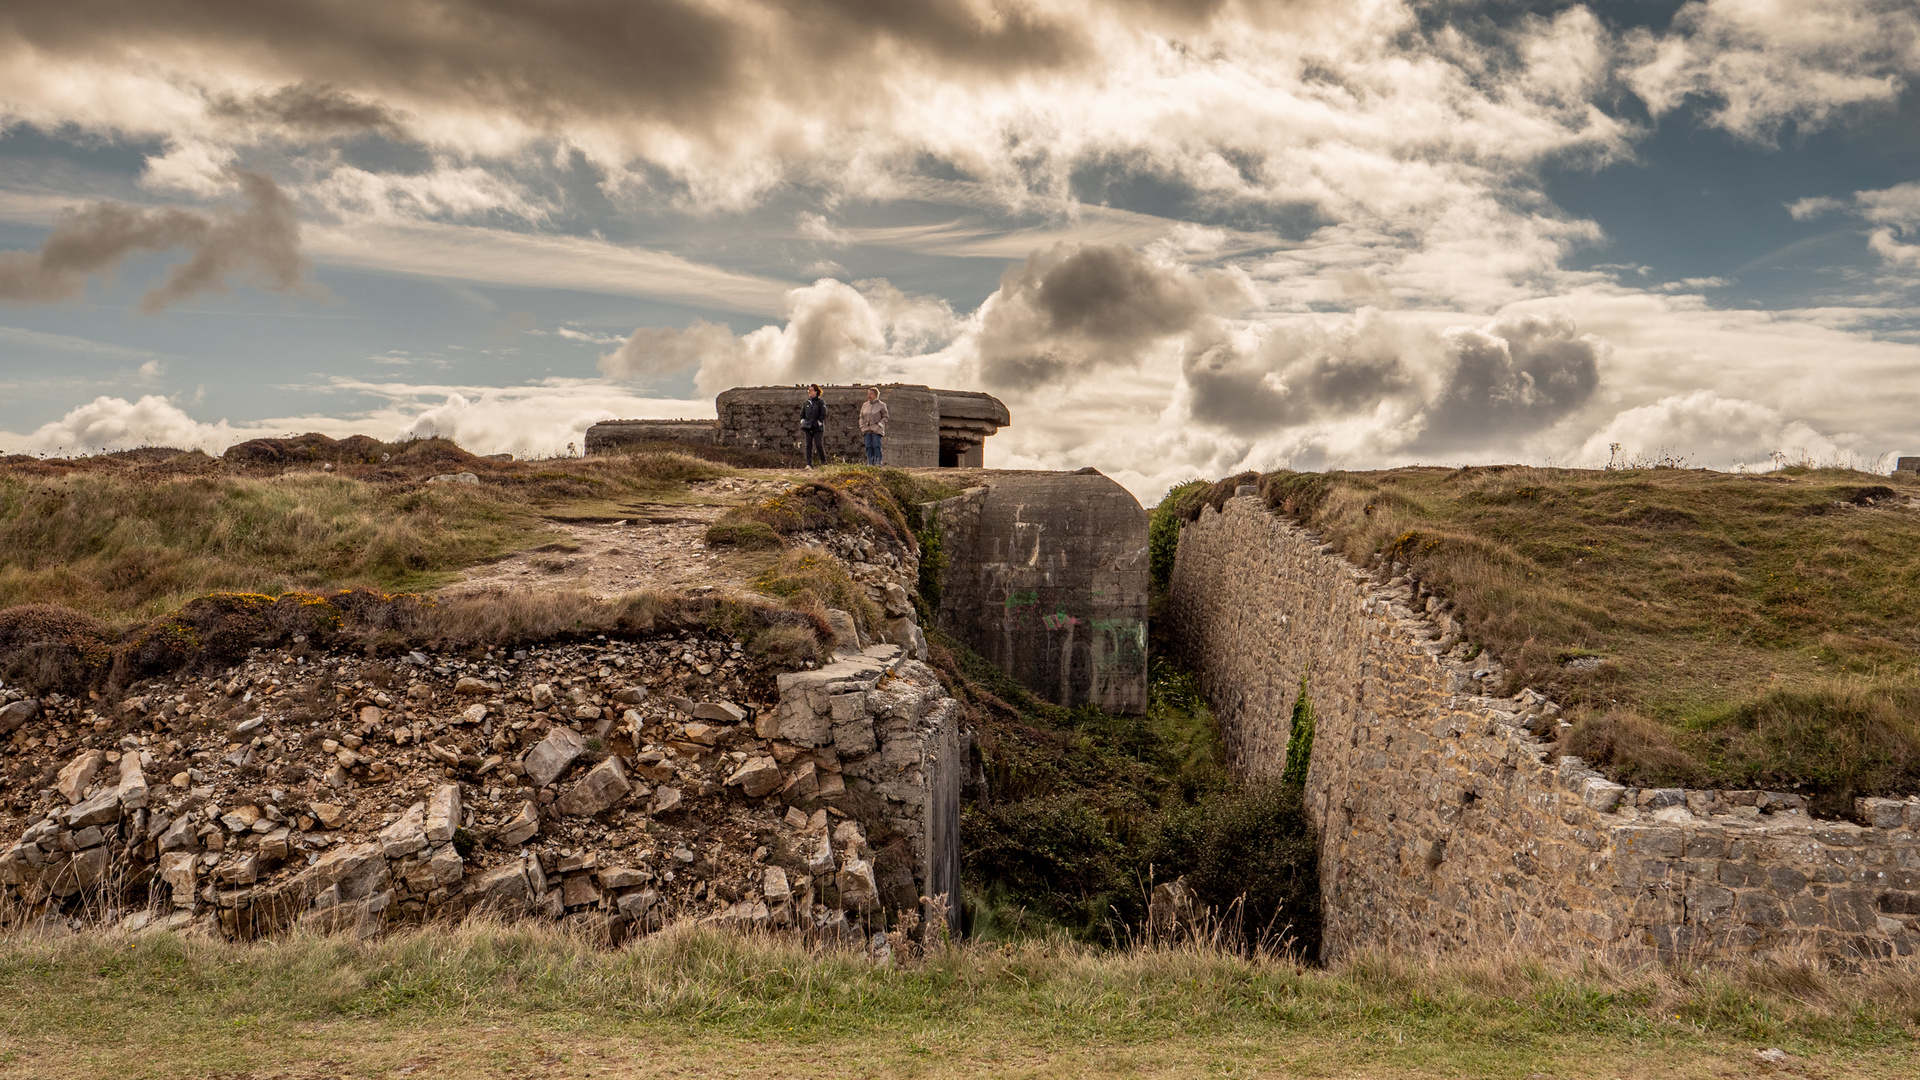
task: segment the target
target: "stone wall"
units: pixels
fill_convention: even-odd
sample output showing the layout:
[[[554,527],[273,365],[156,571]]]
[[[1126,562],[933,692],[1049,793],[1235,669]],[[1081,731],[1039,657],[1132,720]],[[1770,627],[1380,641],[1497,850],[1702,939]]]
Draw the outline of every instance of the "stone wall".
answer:
[[[1043,698],[1068,707],[1090,703],[1118,713],[1144,712],[1147,699],[1146,633],[1149,595],[1146,514],[1134,497],[1116,482],[1090,469],[1075,473],[1006,473],[928,509],[941,532],[946,561],[937,623]]]
[[[1217,713],[1234,767],[1244,778],[1271,779],[1284,765],[1292,708],[1305,677],[1317,718],[1306,801],[1320,835],[1325,956],[1383,947],[1498,948],[1545,954],[1707,959],[1812,953],[1837,960],[1913,954],[1920,934],[1920,800],[1861,800],[1862,823],[1813,819],[1794,793],[1631,789],[1609,781],[1531,733],[1551,724],[1555,706],[1530,690],[1511,700],[1485,694],[1501,673],[1487,658],[1470,661],[1440,600],[1422,601],[1404,578],[1375,579],[1321,544],[1312,533],[1271,515],[1255,497],[1238,497],[1183,529],[1166,616]]]

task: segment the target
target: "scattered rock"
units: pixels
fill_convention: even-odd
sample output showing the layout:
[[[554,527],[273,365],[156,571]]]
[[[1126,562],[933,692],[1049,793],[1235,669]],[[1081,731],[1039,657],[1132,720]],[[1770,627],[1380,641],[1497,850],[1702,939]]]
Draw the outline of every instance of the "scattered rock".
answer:
[[[35,717],[39,711],[39,703],[37,699],[29,698],[10,703],[0,708],[0,736],[7,736]]]

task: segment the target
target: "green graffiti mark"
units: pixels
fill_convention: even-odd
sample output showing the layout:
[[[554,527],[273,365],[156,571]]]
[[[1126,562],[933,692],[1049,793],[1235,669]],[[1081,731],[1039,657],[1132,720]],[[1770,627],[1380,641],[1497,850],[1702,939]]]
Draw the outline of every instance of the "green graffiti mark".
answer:
[[[1016,607],[1037,605],[1039,601],[1038,590],[1014,590],[1009,593],[1003,605],[1009,613]]]

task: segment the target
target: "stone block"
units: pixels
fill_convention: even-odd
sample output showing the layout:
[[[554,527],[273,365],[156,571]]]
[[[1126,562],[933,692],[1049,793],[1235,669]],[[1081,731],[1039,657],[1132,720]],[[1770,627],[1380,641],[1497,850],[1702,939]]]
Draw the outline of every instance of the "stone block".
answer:
[[[36,716],[39,710],[39,701],[29,698],[7,704],[0,708],[0,737],[10,735]]]
[[[838,753],[847,757],[858,757],[871,753],[877,746],[873,721],[863,713],[848,721],[836,723],[832,729],[833,745]]]
[[[427,805],[424,830],[426,840],[433,844],[444,844],[453,840],[456,830],[460,827],[463,813],[461,786],[455,782],[436,786]]]
[[[697,703],[692,711],[692,719],[727,725],[736,725],[744,722],[748,716],[745,710],[729,701]]]
[[[120,820],[121,812],[117,789],[105,789],[71,807],[66,813],[65,820],[70,828],[81,828],[92,825],[103,825]]]
[[[1898,829],[1904,827],[1908,804],[1903,800],[1884,798],[1856,798],[1855,803],[1856,813],[1863,822],[1876,829]]]
[[[378,843],[335,846],[321,856],[308,872],[310,876],[309,884],[314,893],[335,887],[340,901],[361,899],[387,889],[392,881],[387,862]]]
[[[463,878],[465,871],[464,861],[455,848],[449,843],[434,850],[428,864],[432,880],[435,885],[444,887],[459,883]]]
[[[529,865],[534,876],[539,874],[537,861],[516,859],[501,866],[477,875],[469,883],[468,888],[477,907],[508,915],[527,913],[534,909],[535,901],[545,892],[544,881],[530,876]]]
[[[579,907],[598,903],[601,898],[601,891],[591,875],[583,873],[567,877],[562,884],[562,904],[568,908]]]
[[[655,889],[647,888],[621,895],[616,902],[617,909],[623,916],[636,921],[644,920],[649,912],[659,900],[659,894]]]
[[[194,904],[197,887],[197,876],[198,856],[187,852],[171,852],[160,856],[158,871],[161,882],[169,886],[173,906],[190,909]]]
[[[785,779],[778,765],[771,756],[751,757],[739,766],[725,781],[726,785],[740,787],[743,793],[750,798],[759,798],[771,793],[781,787]]]
[[[138,752],[123,753],[119,766],[119,778],[116,794],[123,811],[139,810],[147,805],[149,788],[141,767]]]
[[[862,859],[850,859],[836,877],[842,907],[847,910],[864,913],[873,910],[878,904],[879,892],[871,864]]]
[[[785,870],[776,866],[765,867],[762,877],[762,893],[767,903],[776,904],[790,900],[792,893]]]
[[[70,805],[80,803],[100,770],[106,762],[104,752],[97,750],[87,750],[76,756],[58,772],[55,787]]]
[[[626,797],[633,790],[619,757],[610,757],[592,769],[555,802],[554,806],[560,813],[571,816],[593,816],[605,811]]]
[[[585,739],[578,733],[566,727],[554,727],[543,740],[527,753],[523,763],[527,776],[538,786],[546,786],[563,774],[586,751]]]
[[[416,802],[378,834],[378,841],[383,855],[389,859],[401,858],[426,848],[429,842],[425,829],[425,803]]]
[[[603,888],[617,891],[635,887],[651,880],[653,876],[650,871],[623,866],[600,869],[597,875]]]

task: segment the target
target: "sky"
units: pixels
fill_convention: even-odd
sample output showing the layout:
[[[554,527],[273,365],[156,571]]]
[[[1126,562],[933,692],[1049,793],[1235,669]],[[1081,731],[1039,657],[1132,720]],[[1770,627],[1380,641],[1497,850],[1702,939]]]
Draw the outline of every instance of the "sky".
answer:
[[[1250,469],[1675,460],[1724,470],[1805,461],[1891,468],[1891,454],[1920,454],[1920,7],[1908,0],[1641,0],[1580,4],[1494,0],[313,0],[17,0],[0,11],[0,452],[69,454],[156,444],[217,450],[261,434],[447,435],[477,453],[566,454],[600,418],[713,416],[712,395],[733,385],[897,381],[988,392],[1008,402],[1014,423],[987,443],[990,467],[1101,468],[1150,504],[1174,482]]]

